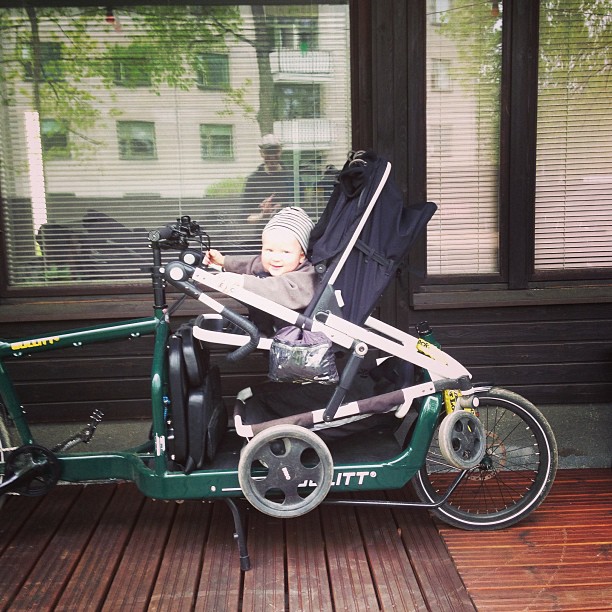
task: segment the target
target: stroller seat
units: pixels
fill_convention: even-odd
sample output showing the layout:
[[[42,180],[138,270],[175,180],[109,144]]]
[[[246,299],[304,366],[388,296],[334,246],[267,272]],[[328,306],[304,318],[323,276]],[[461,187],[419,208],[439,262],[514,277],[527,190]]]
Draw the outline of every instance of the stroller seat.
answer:
[[[390,163],[371,152],[360,152],[350,156],[338,177],[338,181],[325,210],[312,231],[309,247],[309,257],[321,276],[318,291],[305,311],[300,324],[305,328],[312,327],[312,321],[325,321],[330,315],[356,325],[363,325],[396,272],[412,245],[436,210],[435,204],[428,202],[408,207],[404,206],[402,195],[392,179]],[[320,385],[300,385],[295,394],[299,401],[290,402],[291,389],[282,388],[277,392],[264,385],[264,389],[245,389],[237,397],[234,416],[236,432],[248,438],[268,427],[284,424],[297,424],[316,431],[324,437],[323,430],[331,428],[339,432],[330,437],[341,437],[338,427],[351,425],[345,429],[346,435],[369,425],[356,426],[357,422],[371,416],[391,412],[406,401],[400,389],[413,383],[405,377],[400,388],[369,398],[358,392],[356,399],[343,404],[359,372],[363,372],[363,344],[351,341],[348,347],[336,347],[350,353],[338,387],[331,390]],[[289,414],[278,410],[286,394]],[[270,401],[269,419],[265,420],[265,411],[261,406]],[[309,403],[317,408],[300,412],[299,407]]]
[[[221,288],[215,274],[200,267],[187,267],[178,262],[166,266],[166,279],[216,312],[199,317],[192,329],[193,336],[203,342],[238,347],[226,356],[233,362],[256,349],[270,351],[275,338],[262,338],[256,326],[196,287],[200,284],[222,292],[250,308],[256,308],[306,335],[319,334],[345,359],[338,382],[328,387],[311,382],[288,383],[289,387],[275,387],[269,383],[239,392],[233,418],[236,433],[248,441],[241,451],[238,473],[241,489],[252,504],[273,516],[296,516],[308,511],[328,493],[334,468],[331,453],[324,440],[344,437],[359,429],[372,429],[386,419],[398,440],[405,439],[413,415],[406,419],[414,400],[443,391],[473,393],[470,374],[465,367],[434,345],[374,318],[371,313],[413,244],[437,208],[433,202],[404,205],[403,196],[391,177],[391,163],[371,152],[362,152],[349,156],[324,212],[311,233],[308,255],[321,277],[316,295],[302,314],[240,287]],[[384,387],[372,383],[370,392],[360,392],[360,384],[374,373],[373,358],[384,365],[385,360],[401,373],[394,384]],[[227,318],[246,331],[247,335],[219,331],[219,318]],[[280,492],[287,497],[279,503],[266,498]],[[302,498],[302,488],[315,492]],[[415,368],[427,375],[414,377]],[[286,449],[277,454],[275,446]]]

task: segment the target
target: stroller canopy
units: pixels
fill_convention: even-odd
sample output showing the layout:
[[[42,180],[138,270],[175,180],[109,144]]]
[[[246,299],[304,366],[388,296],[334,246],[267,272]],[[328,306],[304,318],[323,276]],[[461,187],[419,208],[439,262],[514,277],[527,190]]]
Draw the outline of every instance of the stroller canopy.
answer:
[[[315,313],[321,296],[331,288],[335,293],[340,292],[343,318],[357,324],[362,324],[371,312],[414,242],[436,210],[436,205],[430,201],[404,207],[403,196],[390,175],[390,163],[371,152],[363,152],[350,157],[338,177],[338,182],[325,210],[312,232],[310,244],[310,257],[313,264],[326,270],[318,294],[307,312],[310,317]]]

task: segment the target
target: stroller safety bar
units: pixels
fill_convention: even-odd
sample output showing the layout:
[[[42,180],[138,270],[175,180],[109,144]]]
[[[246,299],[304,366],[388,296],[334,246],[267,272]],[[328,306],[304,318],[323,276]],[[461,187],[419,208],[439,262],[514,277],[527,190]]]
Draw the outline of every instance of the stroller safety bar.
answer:
[[[403,342],[385,338],[378,334],[354,324],[332,314],[325,313],[324,317],[321,313],[316,317],[319,319],[324,318],[325,325],[333,329],[340,331],[357,340],[384,351],[390,354],[409,361],[429,371],[432,378],[458,379],[464,376],[471,377],[467,369],[449,355],[431,344],[407,334],[403,336]],[[415,346],[407,346],[408,340]]]

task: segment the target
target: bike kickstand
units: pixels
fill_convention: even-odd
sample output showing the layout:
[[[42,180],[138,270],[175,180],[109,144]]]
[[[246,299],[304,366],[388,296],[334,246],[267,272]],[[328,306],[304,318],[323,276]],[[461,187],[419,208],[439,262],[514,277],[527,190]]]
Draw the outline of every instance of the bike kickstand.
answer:
[[[224,500],[231,510],[233,516],[235,529],[234,538],[238,544],[240,559],[240,567],[241,571],[247,571],[251,569],[250,559],[248,553],[244,529],[240,511],[233,499],[229,498],[225,498]]]

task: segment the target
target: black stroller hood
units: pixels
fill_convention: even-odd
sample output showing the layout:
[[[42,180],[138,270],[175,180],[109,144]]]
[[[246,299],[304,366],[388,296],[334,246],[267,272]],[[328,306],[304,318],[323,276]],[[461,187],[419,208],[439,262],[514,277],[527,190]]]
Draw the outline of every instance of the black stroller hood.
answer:
[[[435,212],[437,207],[434,203],[426,202],[404,207],[403,196],[389,174],[390,163],[368,151],[352,158],[345,165],[338,178],[338,183],[324,212],[311,235],[311,261],[316,266],[322,266],[326,269],[321,285],[319,296],[330,289],[342,292],[342,317],[356,324],[362,324],[371,312],[414,242]],[[354,238],[369,204],[377,196],[376,202],[355,241]],[[306,313],[311,316],[317,311],[318,296]]]

